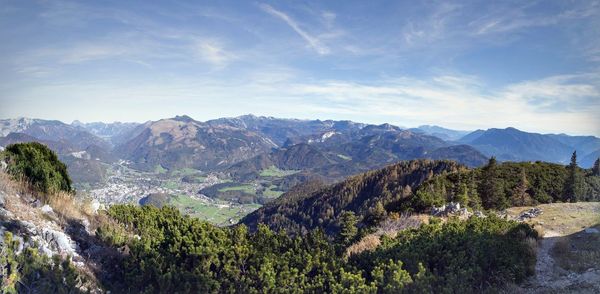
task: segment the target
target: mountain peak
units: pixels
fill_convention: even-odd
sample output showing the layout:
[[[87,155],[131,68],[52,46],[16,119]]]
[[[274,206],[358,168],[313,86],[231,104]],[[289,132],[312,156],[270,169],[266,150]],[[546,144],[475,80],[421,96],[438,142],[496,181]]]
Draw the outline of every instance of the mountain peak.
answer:
[[[191,116],[185,115],[178,115],[174,117],[173,120],[183,122],[191,122],[195,120],[190,117]]]

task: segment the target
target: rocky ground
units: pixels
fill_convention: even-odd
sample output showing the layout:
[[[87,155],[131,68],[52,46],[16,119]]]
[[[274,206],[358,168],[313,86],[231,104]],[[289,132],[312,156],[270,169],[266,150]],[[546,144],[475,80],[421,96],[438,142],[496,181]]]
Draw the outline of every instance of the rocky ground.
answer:
[[[5,232],[11,232],[14,239],[18,240],[20,244],[17,253],[29,247],[37,248],[39,252],[50,257],[58,255],[63,259],[70,259],[80,271],[90,278],[88,282],[79,286],[85,292],[97,293],[101,292],[95,283],[104,261],[111,261],[110,256],[119,256],[119,252],[111,253],[111,248],[104,248],[94,235],[95,227],[91,223],[96,215],[93,206],[85,203],[78,203],[74,201],[65,194],[63,199],[44,205],[34,198],[29,190],[22,185],[13,181],[4,173],[0,171],[0,236],[3,241]],[[55,197],[61,197],[60,193]]]

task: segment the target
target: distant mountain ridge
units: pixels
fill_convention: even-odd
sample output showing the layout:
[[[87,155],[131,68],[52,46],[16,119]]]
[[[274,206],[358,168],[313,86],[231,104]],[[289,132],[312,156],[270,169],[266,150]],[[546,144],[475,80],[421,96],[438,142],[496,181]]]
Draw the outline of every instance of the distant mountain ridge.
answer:
[[[70,174],[75,182],[97,183],[102,181],[106,176],[106,167],[102,164],[116,160],[111,151],[111,144],[106,140],[90,133],[82,128],[57,121],[23,118],[17,119],[0,120],[0,134],[5,135],[0,138],[0,146],[6,146],[10,144],[35,141],[45,144],[57,153],[62,161],[66,163]]]
[[[436,137],[417,133],[387,124],[380,125],[368,125],[358,128],[331,129],[324,132],[301,137],[289,138],[283,147],[236,164],[227,169],[229,173],[242,180],[259,177],[260,171],[272,165],[283,170],[292,170],[296,169],[305,170],[321,177],[327,181],[333,181],[340,180],[348,176],[389,165],[399,161],[423,158],[434,159],[451,159],[470,166],[482,166],[488,159],[475,149],[467,145],[453,145]]]
[[[294,176],[320,175],[325,178],[338,180],[345,177],[399,161],[423,158],[436,159],[451,159],[472,167],[483,165],[488,157],[495,156],[502,161],[534,161],[539,160],[565,164],[576,149],[581,167],[590,167],[600,152],[600,139],[593,136],[574,136],[523,132],[514,128],[479,130],[470,133],[428,125],[406,129],[389,124],[373,125],[347,121],[287,119],[249,115],[239,117],[214,119],[204,122],[197,121],[188,116],[181,116],[143,123],[82,123],[77,121],[67,124],[57,121],[24,118],[0,120],[0,145],[27,140],[37,140],[49,145],[68,163],[77,161],[80,167],[86,161],[112,162],[118,159],[130,160],[137,169],[153,170],[158,166],[169,169],[174,168],[190,167],[208,171],[223,171],[241,178],[254,178],[263,170],[273,166],[283,170],[302,170],[309,173],[301,173]]]
[[[4,137],[12,133],[22,133],[34,137],[38,139],[59,142],[67,142],[71,145],[80,149],[84,149],[92,145],[95,145],[106,149],[110,148],[110,144],[105,140],[77,127],[55,120],[47,120],[23,118],[16,119],[0,120],[0,137]]]
[[[444,128],[439,126],[431,125],[423,125],[416,128],[408,129],[414,132],[421,132],[428,135],[434,136],[447,141],[456,141],[460,139],[466,135],[470,133],[469,131],[455,130]]]
[[[600,149],[600,138],[592,136],[575,136],[532,133],[521,131],[515,128],[509,127],[510,128],[500,129],[494,128],[486,130],[477,130],[464,136],[458,142],[472,146],[487,156],[493,156],[502,161],[545,161],[565,164],[569,161],[573,151],[577,151],[580,161],[582,167],[589,168],[591,164],[588,159],[582,160],[592,153]]]
[[[70,124],[88,132],[94,135],[104,139],[108,141],[114,145],[117,145],[122,142],[119,139],[126,135],[130,132],[135,128],[141,124],[139,123],[127,123],[117,122],[109,123],[99,122],[83,123],[79,121],[75,120]]]

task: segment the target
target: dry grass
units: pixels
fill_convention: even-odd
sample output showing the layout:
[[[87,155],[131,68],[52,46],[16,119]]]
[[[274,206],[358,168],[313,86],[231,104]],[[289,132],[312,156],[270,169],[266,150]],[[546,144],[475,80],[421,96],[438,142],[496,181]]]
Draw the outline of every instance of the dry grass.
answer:
[[[9,211],[13,212],[18,219],[30,221],[38,225],[55,223],[62,227],[66,226],[68,221],[73,220],[83,221],[85,219],[89,220],[92,216],[90,202],[77,199],[70,193],[63,192],[47,193],[39,193],[33,192],[30,185],[24,180],[15,180],[9,175],[4,172],[0,172],[0,191],[5,194],[5,206]],[[38,199],[53,208],[54,214],[45,214],[31,205]]]
[[[375,233],[374,234],[378,236],[385,235],[394,238],[398,232],[406,229],[419,227],[423,223],[428,223],[429,216],[425,215],[415,214],[394,214],[387,219],[380,223]]]
[[[427,223],[429,218],[427,215],[400,214],[394,213],[387,219],[380,223],[375,233],[369,234],[346,249],[346,257],[366,251],[371,251],[377,248],[381,243],[380,237],[384,235],[392,238],[396,237],[397,233],[403,230],[419,227],[423,223]]]
[[[59,192],[57,193],[53,193],[49,198],[48,204],[52,207],[54,212],[60,217],[61,221],[75,220],[79,220],[88,219],[91,217],[89,205],[86,201],[82,201],[74,198],[72,194],[63,192]]]
[[[374,234],[371,234],[364,237],[359,241],[346,249],[346,256],[348,257],[352,255],[361,253],[365,251],[370,251],[375,250],[381,243],[380,238],[381,237]]]
[[[29,184],[24,180],[17,181],[13,180],[11,176],[4,172],[0,172],[0,190],[7,194],[7,196],[15,195],[19,195],[20,198],[31,201],[35,199],[37,195],[34,193],[32,191]]]
[[[592,268],[600,269],[600,234],[595,234],[580,232],[579,233],[567,236],[561,237],[556,241],[554,246],[551,250],[551,254],[559,266],[566,270],[578,272],[580,273]],[[600,229],[600,225],[595,227]]]
[[[537,206],[543,210],[543,214],[535,218],[528,220],[527,223],[531,224],[543,231],[550,231],[558,233],[560,235],[568,235],[573,234],[582,230],[600,223],[599,217],[600,213],[600,202],[580,202],[578,203],[562,203],[544,204]],[[507,214],[513,218],[533,207],[514,207],[507,209]]]
[[[546,231],[542,225],[536,224],[538,225],[534,224],[532,225],[533,229],[537,232],[537,234],[540,238],[546,235]]]

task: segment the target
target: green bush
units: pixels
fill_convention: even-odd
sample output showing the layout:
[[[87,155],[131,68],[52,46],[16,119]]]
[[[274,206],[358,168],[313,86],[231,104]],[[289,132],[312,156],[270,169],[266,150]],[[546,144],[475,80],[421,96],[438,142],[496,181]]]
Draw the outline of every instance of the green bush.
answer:
[[[9,145],[4,152],[8,163],[7,171],[17,180],[23,179],[29,182],[36,191],[44,193],[49,193],[61,191],[72,192],[72,183],[67,171],[66,167],[58,158],[56,154],[45,145],[35,142],[23,143]]]
[[[403,269],[409,272],[414,283],[405,283],[406,290],[417,292],[432,292],[439,293],[464,291],[468,293],[481,291],[508,282],[520,282],[534,273],[536,257],[530,241],[537,238],[537,233],[527,225],[501,219],[497,217],[479,218],[473,217],[466,221],[452,220],[445,224],[439,222],[400,232],[396,238],[383,238],[382,245],[375,250],[351,257],[351,264],[368,272],[378,272],[377,269],[393,260],[400,260],[404,262]],[[379,279],[380,275],[372,278]]]
[[[113,246],[127,249],[127,257],[114,267],[120,280],[111,280],[107,287],[117,292],[256,293],[391,293],[465,290],[472,291],[486,289],[506,281],[516,282],[533,273],[532,267],[535,263],[535,256],[526,242],[527,238],[536,238],[535,232],[527,226],[493,217],[486,219],[471,219],[465,222],[453,221],[446,224],[439,222],[401,233],[397,238],[384,240],[382,246],[373,252],[352,256],[349,261],[342,253],[336,253],[337,244],[328,239],[322,230],[313,230],[305,235],[292,237],[284,231],[276,233],[264,225],[259,225],[255,233],[243,226],[220,228],[194,218],[181,215],[177,209],[168,206],[160,208],[150,206],[114,205],[106,213],[126,231],[106,228],[98,230],[97,235]]]

